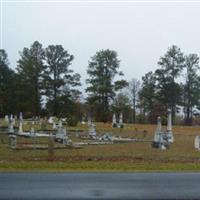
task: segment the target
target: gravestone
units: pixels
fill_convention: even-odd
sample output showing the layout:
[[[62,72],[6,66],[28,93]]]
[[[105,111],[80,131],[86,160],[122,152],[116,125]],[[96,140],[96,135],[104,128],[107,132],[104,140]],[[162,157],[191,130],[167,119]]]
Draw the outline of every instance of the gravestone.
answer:
[[[164,141],[164,133],[162,131],[162,127],[160,115],[157,119],[157,126],[154,137],[154,142],[161,143],[165,142]]]
[[[159,132],[162,132],[162,125],[160,116],[158,116],[157,121],[157,130],[155,131]]]
[[[8,115],[5,115],[5,121],[8,122],[9,122],[9,118]]]
[[[10,115],[10,120],[13,121],[13,114]]]
[[[153,148],[157,148],[165,150],[165,149],[169,148],[168,141],[167,143],[167,138],[165,132],[162,132],[162,127],[160,115],[157,119],[157,126],[154,137],[154,141],[152,142],[152,146]]]
[[[32,137],[33,145],[33,150],[36,150],[36,134],[34,128],[35,127],[31,127],[30,133],[30,137]]]
[[[76,137],[78,138],[80,135],[78,129],[76,129]]]
[[[19,114],[19,120],[22,121],[23,121],[23,113],[21,111]]]
[[[36,135],[35,132],[34,127],[31,127],[30,134],[30,136],[35,136]]]
[[[112,127],[117,127],[117,125],[116,116],[114,112],[112,119]]]
[[[12,148],[16,148],[17,144],[17,139],[16,135],[9,135],[10,147]]]
[[[174,142],[174,138],[172,130],[172,113],[170,109],[168,109],[168,117],[167,130],[166,134],[167,138],[167,141],[171,143],[172,143]]]
[[[93,139],[96,139],[96,132],[95,125],[93,124],[91,124],[89,128],[89,134],[88,132],[89,136],[90,137]]]
[[[13,120],[10,120],[9,118],[8,129],[8,133],[14,133],[14,129]]]
[[[68,143],[68,139],[66,129],[65,130],[62,126],[62,122],[60,120],[58,127],[55,137],[55,141],[63,144],[67,144]]]
[[[62,128],[62,120],[59,120],[58,128]]]
[[[23,124],[21,120],[20,119],[19,125],[18,134],[22,134],[23,132]]]
[[[54,121],[52,115],[50,118],[49,116],[48,123],[53,124]]]
[[[119,128],[123,128],[124,127],[123,120],[123,115],[124,114],[120,113],[119,124]]]
[[[113,133],[106,133],[99,138],[100,141],[113,142],[116,137],[111,134]]]
[[[194,145],[195,149],[200,150],[200,136],[196,136],[194,141]]]
[[[57,128],[56,124],[53,120],[53,129],[56,130]]]

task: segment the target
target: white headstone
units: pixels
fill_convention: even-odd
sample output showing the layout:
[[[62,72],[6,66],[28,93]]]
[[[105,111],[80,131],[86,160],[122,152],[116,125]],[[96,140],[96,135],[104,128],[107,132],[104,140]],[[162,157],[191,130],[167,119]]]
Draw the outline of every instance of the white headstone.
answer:
[[[116,116],[114,112],[112,119],[112,126],[115,127],[117,123],[116,118]]]
[[[35,131],[33,127],[31,127],[30,134],[31,136],[35,136]]]
[[[8,129],[9,134],[10,133],[14,133],[13,121],[9,120]]]
[[[157,119],[157,130],[155,131],[159,132],[162,132],[162,127],[160,115]]]
[[[23,133],[23,125],[21,120],[19,123],[19,128],[18,132],[19,134]]]
[[[162,127],[160,115],[157,119],[157,126],[154,137],[154,142],[156,142],[158,146],[156,147],[161,149],[163,150],[166,150],[165,142],[166,142],[165,134],[166,133],[162,132]]]
[[[97,137],[96,136],[96,133],[95,126],[96,125],[92,124],[91,125],[89,128],[89,136],[93,138]]]
[[[13,125],[15,125],[15,116],[12,121]]]
[[[168,116],[167,131],[166,135],[167,137],[167,141],[171,143],[175,142],[174,141],[174,138],[172,130],[172,113],[170,109],[168,109]]]
[[[5,115],[5,121],[8,122],[9,122],[9,118],[8,115]]]
[[[119,124],[122,125],[123,125],[123,115],[124,114],[120,113]]]
[[[62,142],[63,144],[67,144],[66,143],[68,139],[67,133],[65,129],[61,127],[58,127],[58,129],[55,136],[55,140],[59,142]]]
[[[194,142],[194,147],[199,150],[200,150],[200,136],[196,136]]]
[[[154,136],[154,142],[156,142],[163,143],[164,141],[164,137],[162,132],[156,132],[156,134]]]
[[[23,119],[23,113],[21,112],[20,111],[19,116],[20,121],[24,120]]]
[[[168,148],[163,144],[162,143],[161,148],[162,150],[166,150]]]
[[[124,127],[123,122],[123,114],[121,112],[120,114],[118,126],[118,128],[123,128]]]
[[[53,117],[49,117],[48,122],[48,123],[53,124]]]
[[[54,130],[57,129],[56,123],[53,121],[53,128]]]
[[[58,127],[61,128],[62,128],[62,120],[59,120],[59,124]]]
[[[15,148],[17,145],[17,139],[16,135],[9,135],[10,143],[11,148]]]
[[[168,120],[167,127],[167,131],[170,131],[168,132],[172,131],[172,114],[170,109],[168,109]]]

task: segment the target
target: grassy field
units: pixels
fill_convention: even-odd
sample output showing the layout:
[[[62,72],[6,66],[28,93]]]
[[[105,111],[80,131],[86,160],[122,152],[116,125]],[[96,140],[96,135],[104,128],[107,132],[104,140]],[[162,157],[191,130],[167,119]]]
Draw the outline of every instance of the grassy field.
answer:
[[[175,126],[173,129],[175,141],[171,146],[169,150],[164,151],[159,149],[155,149],[151,148],[151,142],[138,142],[104,145],[87,145],[80,149],[57,149],[54,153],[54,157],[52,161],[48,161],[48,150],[15,150],[10,148],[8,144],[8,136],[4,134],[0,134],[0,171],[59,171],[136,171],[200,171],[200,152],[194,149],[194,139],[196,135],[200,135],[200,127]],[[111,124],[96,123],[97,134],[101,134],[105,132],[111,132],[116,135],[119,135],[123,137],[138,138],[143,138],[146,140],[152,140],[153,138],[156,127],[155,125],[131,125],[127,124],[123,130],[111,128]],[[67,127],[68,130],[77,129],[87,130],[87,125],[79,125],[75,128]],[[21,138],[18,137],[18,143],[23,142],[27,143],[31,142],[31,139]],[[73,132],[70,137],[74,141],[78,141]],[[37,142],[47,142],[46,139],[37,139]],[[30,126],[28,123],[25,128],[28,130]],[[1,122],[1,125],[6,125]],[[146,134],[143,133],[145,129]],[[164,130],[167,127],[163,127]]]

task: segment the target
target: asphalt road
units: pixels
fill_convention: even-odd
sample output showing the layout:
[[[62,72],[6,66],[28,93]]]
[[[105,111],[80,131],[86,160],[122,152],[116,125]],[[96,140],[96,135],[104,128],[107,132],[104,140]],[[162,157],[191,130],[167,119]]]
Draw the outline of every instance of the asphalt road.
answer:
[[[49,199],[47,200],[56,199],[128,199],[150,199],[154,200],[159,199],[159,200],[166,199],[191,199],[200,199],[200,173],[0,173],[0,199],[21,199],[19,200],[28,199]]]

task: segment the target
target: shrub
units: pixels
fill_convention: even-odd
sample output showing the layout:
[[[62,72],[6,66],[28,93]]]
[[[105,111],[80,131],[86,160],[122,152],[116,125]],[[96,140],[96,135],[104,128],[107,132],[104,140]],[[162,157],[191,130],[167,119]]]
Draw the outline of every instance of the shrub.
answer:
[[[67,122],[69,126],[77,126],[79,120],[78,119],[76,116],[71,116],[71,115],[67,118]]]

